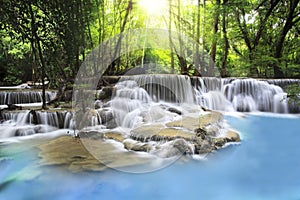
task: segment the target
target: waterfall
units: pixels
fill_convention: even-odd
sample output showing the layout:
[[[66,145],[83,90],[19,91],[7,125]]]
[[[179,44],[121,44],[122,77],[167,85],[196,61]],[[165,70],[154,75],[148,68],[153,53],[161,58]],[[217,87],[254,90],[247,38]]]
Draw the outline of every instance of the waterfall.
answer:
[[[176,104],[181,103],[195,103],[195,98],[190,80],[188,76],[152,75],[142,75],[140,76],[130,76],[122,77],[116,85],[116,89],[115,94],[110,102],[110,105],[112,109],[114,118],[117,126],[132,128],[144,122],[161,122],[172,118],[173,117],[168,110],[168,101]]]
[[[14,123],[18,125],[23,125],[30,124],[32,118],[30,114],[30,111],[24,111],[20,112],[9,112],[1,113],[2,116],[1,117],[3,122],[9,121],[7,122],[11,123]]]
[[[59,128],[72,128],[74,127],[74,123],[72,118],[73,116],[71,112],[65,111],[59,111],[55,112],[51,111],[37,111],[31,110],[33,111],[25,111],[1,112],[1,119],[2,117],[1,123],[13,123],[17,125],[40,125],[40,124],[54,127]]]
[[[282,87],[292,84],[297,83],[299,84],[299,80],[267,80],[245,79],[236,79],[232,78],[228,79],[204,78],[193,78],[192,80],[195,92],[196,97],[198,104],[210,109],[230,111],[247,112],[259,111],[264,112],[287,113],[294,108],[289,104],[285,98],[286,94]]]
[[[122,81],[116,85],[116,92],[115,96],[110,103],[112,108],[116,123],[119,126],[128,127],[132,127],[137,123],[140,118],[139,116],[141,112],[147,108],[147,103],[150,103],[151,99],[147,92],[143,88],[139,87],[136,81],[128,80],[124,81]]]
[[[182,75],[139,75],[135,76],[124,76],[114,85],[113,94],[110,100],[103,102],[99,100],[95,102],[95,109],[91,109],[83,115],[82,121],[88,122],[88,126],[95,126],[102,125],[109,129],[117,127],[134,128],[143,123],[160,123],[172,120],[182,114],[189,113],[184,107],[188,105],[199,106],[214,110],[245,112],[270,112],[279,113],[300,112],[300,106],[287,103],[285,90],[288,85],[295,84],[300,85],[300,81],[291,79],[283,80],[268,80],[246,79],[227,78],[227,79],[203,77],[190,77]],[[14,111],[0,110],[0,126],[2,130],[0,137],[5,137],[5,134],[11,136],[18,136],[46,132],[50,130],[60,128],[73,129],[75,126],[72,112],[67,111],[49,110],[45,111],[37,110],[22,110]],[[0,91],[0,104],[26,104],[40,102],[42,101],[41,92],[35,91]],[[47,91],[47,102],[55,96],[55,92]],[[7,129],[9,133],[3,133]]]
[[[0,105],[11,104],[16,104],[35,103],[42,102],[42,92],[38,91],[0,91]],[[50,91],[46,91],[46,101],[49,101],[55,97],[56,93],[57,92]]]
[[[279,107],[287,107],[287,102],[283,101],[274,101],[274,98],[279,95],[281,96],[285,95],[283,89],[278,86],[271,84],[267,82],[253,79],[237,79],[228,84],[224,88],[224,92],[228,100],[232,102],[237,111],[244,111],[248,112],[255,111],[262,111],[269,112],[282,111],[277,109]],[[287,111],[287,109],[282,109],[283,112]]]
[[[189,76],[179,75],[138,75],[136,76],[126,76],[122,77],[120,81],[128,80],[132,80],[136,82],[138,86],[144,88],[150,96],[152,100],[157,102],[161,101],[165,101],[175,103],[194,103],[195,101],[193,90]]]

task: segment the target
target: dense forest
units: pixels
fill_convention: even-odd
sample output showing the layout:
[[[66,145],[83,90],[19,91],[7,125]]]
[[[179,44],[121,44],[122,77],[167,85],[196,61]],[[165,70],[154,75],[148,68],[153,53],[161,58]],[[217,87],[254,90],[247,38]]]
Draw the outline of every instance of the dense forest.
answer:
[[[300,78],[300,7],[299,0],[237,0],[233,1],[225,0],[70,0],[66,1],[50,0],[45,1],[37,0],[1,0],[0,15],[0,81],[2,85],[17,84],[26,81],[40,82],[44,79],[50,80],[50,87],[56,87],[62,84],[72,83],[81,64],[89,53],[100,44],[114,36],[132,29],[143,28],[159,28],[179,32],[195,40],[202,49],[195,48],[194,53],[198,54],[202,51],[208,52],[210,58],[219,70],[222,77],[292,78]],[[209,71],[209,67],[198,62],[188,61],[170,51],[149,48],[145,50],[135,51],[113,63],[105,73],[108,75],[124,73],[128,69],[141,66],[145,63],[156,63],[159,73],[178,73],[192,75],[202,75],[194,71],[195,65],[200,65],[201,72]],[[209,75],[214,76],[212,71]]]

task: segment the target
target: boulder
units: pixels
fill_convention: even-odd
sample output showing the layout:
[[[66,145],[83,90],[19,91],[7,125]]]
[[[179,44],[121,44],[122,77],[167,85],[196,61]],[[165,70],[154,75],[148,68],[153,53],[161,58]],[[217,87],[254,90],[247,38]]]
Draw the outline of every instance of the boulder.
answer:
[[[195,136],[194,132],[185,131],[181,129],[171,128],[167,128],[160,124],[156,124],[158,125],[149,125],[141,126],[137,128],[132,130],[130,138],[140,141],[159,141],[164,140],[168,141],[173,140],[179,138],[183,138],[187,140],[192,140]]]
[[[201,128],[198,128],[194,130],[196,134],[196,137],[199,137],[204,140],[206,137],[207,135],[208,137],[207,131],[205,129]]]
[[[101,163],[91,155],[81,143],[80,140],[66,136],[62,136],[64,137],[57,138],[39,146],[40,151],[39,156],[41,159],[40,163],[43,165],[61,165],[65,166],[70,170],[74,172],[83,171],[81,170],[101,171],[107,168],[106,166]]]
[[[119,142],[123,142],[125,140],[125,136],[121,133],[116,131],[108,131],[110,132],[105,132],[104,134],[104,138],[107,139],[112,139]]]
[[[158,134],[160,131],[161,130],[165,128],[163,125],[159,124],[155,124],[151,125],[144,125],[136,128],[132,130],[131,129],[130,135],[131,133],[130,138],[131,138],[135,140],[142,141],[149,141],[151,137],[152,137]]]
[[[161,140],[173,140],[177,138],[182,138],[187,140],[191,140],[194,139],[195,135],[193,132],[190,132],[179,129],[171,128],[165,128],[161,130],[157,133],[157,136],[161,138]]]
[[[226,139],[224,138],[216,138],[215,141],[215,145],[216,149],[218,149],[222,147],[226,144]]]
[[[152,149],[151,145],[150,145],[146,143],[137,142],[128,140],[127,140],[122,144],[124,144],[124,148],[128,150],[140,152],[148,152]]]
[[[192,131],[198,128],[199,128],[200,122],[199,124],[199,119],[194,117],[183,117],[182,120],[173,121],[166,124],[166,126],[171,127],[182,127]]]
[[[198,128],[200,128],[204,129],[206,126],[215,124],[219,123],[223,120],[223,116],[222,114],[218,112],[212,111],[212,112],[204,114],[199,116],[199,118],[195,117],[185,116],[183,116],[182,120],[179,120],[167,123],[166,126],[171,127],[182,127],[193,131]]]
[[[195,154],[206,154],[212,152],[214,150],[214,146],[213,145],[210,141],[206,140],[197,140],[194,145],[195,145]]]
[[[175,141],[174,139],[173,147],[177,149],[181,154],[192,154],[193,152],[193,150],[187,141],[183,139],[176,139]]]
[[[237,132],[230,130],[226,133],[226,134],[225,138],[227,142],[239,142],[241,141],[240,138],[239,134]]]

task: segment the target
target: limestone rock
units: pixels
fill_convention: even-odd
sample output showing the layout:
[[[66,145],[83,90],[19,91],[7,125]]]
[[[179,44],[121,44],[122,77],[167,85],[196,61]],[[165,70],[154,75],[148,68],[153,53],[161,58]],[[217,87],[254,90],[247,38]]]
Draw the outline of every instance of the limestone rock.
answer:
[[[39,156],[41,159],[40,163],[43,165],[64,165],[70,170],[75,172],[84,170],[99,171],[106,169],[106,166],[101,163],[90,154],[82,144],[80,140],[66,136],[62,136],[64,137],[57,138],[39,146],[40,151]]]
[[[202,140],[200,143],[199,141],[195,143],[195,153],[198,154],[206,154],[212,152],[214,149],[214,147],[210,141],[206,140]]]
[[[220,123],[223,119],[223,115],[222,114],[218,112],[212,111],[212,112],[201,115],[197,118],[198,117],[183,116],[182,120],[179,120],[167,123],[166,126],[171,127],[182,127],[193,131],[194,130],[198,128],[202,128],[202,129],[209,125]]]
[[[193,150],[189,144],[188,143],[188,142],[183,139],[176,139],[175,141],[174,139],[173,147],[177,149],[180,153],[185,154],[192,154]]]
[[[156,135],[159,136],[164,140],[172,140],[178,138],[183,138],[187,140],[192,140],[195,136],[195,134],[191,132],[185,131],[180,129],[170,128],[167,128],[163,129]]]
[[[150,126],[152,125],[141,126],[137,128],[132,130],[130,138],[140,141],[159,141],[164,140],[168,141],[173,140],[177,138],[183,138],[188,140],[192,140],[195,136],[196,135],[192,132],[186,131],[180,129],[170,128],[166,128],[162,125],[158,124],[156,125]]]
[[[229,130],[226,134],[225,139],[226,137],[227,142],[239,142],[241,141],[240,138],[239,134],[231,130]]]
[[[132,130],[131,130],[130,134],[131,132],[130,138],[135,139],[133,140],[144,141],[150,140],[151,137],[158,134],[161,130],[165,128],[163,125],[159,124],[155,124],[153,125],[146,125],[138,127]]]
[[[137,151],[148,152],[153,148],[148,144],[146,143],[136,142],[128,140],[124,142],[124,148],[128,150]]]
[[[223,147],[226,143],[226,139],[224,138],[216,138],[215,141],[215,146],[217,149]]]
[[[123,142],[125,140],[125,136],[121,133],[116,131],[110,131],[105,133],[104,134],[104,138],[107,139],[112,139],[119,142]]]

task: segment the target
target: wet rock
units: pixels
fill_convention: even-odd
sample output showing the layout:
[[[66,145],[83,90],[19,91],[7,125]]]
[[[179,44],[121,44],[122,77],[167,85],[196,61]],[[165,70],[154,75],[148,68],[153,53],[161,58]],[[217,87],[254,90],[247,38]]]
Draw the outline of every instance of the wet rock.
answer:
[[[103,87],[101,92],[100,93],[98,98],[100,99],[98,100],[106,100],[111,99],[115,89],[113,86],[105,86],[107,87]]]
[[[199,141],[195,142],[195,154],[206,154],[212,152],[214,149],[214,147],[211,142],[210,142],[206,140],[197,140]]]
[[[207,135],[208,135],[206,130],[202,128],[198,128],[194,130],[196,134],[196,137],[200,137],[203,141],[205,139]]]
[[[131,138],[135,140],[146,142],[144,141],[161,141],[163,140],[168,141],[173,140],[179,138],[183,138],[188,140],[192,140],[195,136],[196,135],[192,132],[185,131],[180,129],[170,128],[166,128],[162,125],[158,124],[159,125],[150,125],[142,126],[132,130],[130,138]]]
[[[99,109],[103,106],[103,102],[99,100],[96,100],[94,104],[95,109]]]
[[[98,82],[97,89],[101,89],[104,86],[114,85],[119,81],[120,77],[121,76],[103,76]]]
[[[216,149],[223,147],[226,143],[226,139],[224,138],[216,138],[215,141],[215,145]]]
[[[107,139],[112,139],[119,142],[123,142],[126,138],[125,137],[122,133],[115,131],[112,131],[104,133],[104,138]]]
[[[196,129],[197,128],[199,128],[200,122],[199,124],[199,119],[194,117],[183,117],[183,119],[181,120],[179,120],[167,123],[166,126],[171,127],[183,127],[192,131]]]
[[[7,107],[6,109],[11,111],[14,110],[22,110],[22,107],[20,106],[18,106],[14,104],[7,104],[6,103]]]
[[[128,150],[140,152],[149,152],[152,148],[149,144],[145,143],[136,142],[127,140],[127,141],[124,142],[124,148]]]
[[[167,109],[167,111],[178,114],[178,115],[182,115],[182,112],[179,110],[175,108],[171,107]]]
[[[131,133],[130,138],[131,138],[135,140],[142,141],[148,140],[159,133],[160,131],[161,130],[165,128],[163,125],[159,124],[155,124],[151,125],[146,125],[135,128],[136,129],[131,130],[130,135]]]
[[[194,139],[195,135],[194,133],[186,131],[180,129],[170,128],[167,128],[160,130],[158,134],[157,132],[157,136],[161,137],[162,140],[173,140],[177,138],[183,138],[187,140],[191,140]]]
[[[193,149],[191,147],[188,142],[183,139],[176,139],[173,144],[173,147],[177,149],[181,154],[191,154],[193,153]]]
[[[101,110],[100,109],[99,114],[101,119],[101,123],[107,127],[108,129],[112,129],[117,127],[117,124],[114,117],[113,111],[109,109],[105,108]]]
[[[226,134],[225,138],[227,142],[239,142],[241,141],[240,138],[239,134],[231,130],[229,130]]]
[[[89,153],[79,140],[71,137],[63,136],[64,137],[57,138],[39,146],[40,151],[39,156],[41,159],[40,163],[43,165],[62,165],[66,167],[70,170],[74,172],[83,171],[81,170],[101,171],[107,168],[106,166],[102,164]]]
[[[200,122],[200,127],[204,127],[209,125],[216,124],[222,122],[223,118],[223,115],[221,113],[214,111],[212,111],[206,114],[202,115],[201,115],[199,120]]]
[[[213,137],[217,136],[217,135],[219,131],[219,127],[214,126],[210,126],[206,128],[207,134],[208,135],[213,136]]]
[[[104,139],[104,134],[103,132],[95,131],[82,131],[77,134],[78,136],[78,138],[89,138],[94,140],[103,139]]]
[[[194,130],[198,128],[202,128],[202,129],[209,125],[217,124],[222,122],[223,118],[223,116],[222,114],[218,112],[212,111],[212,112],[204,114],[199,116],[199,118],[195,117],[185,116],[180,120],[175,121],[167,123],[166,126],[171,127],[182,127],[193,131]]]

